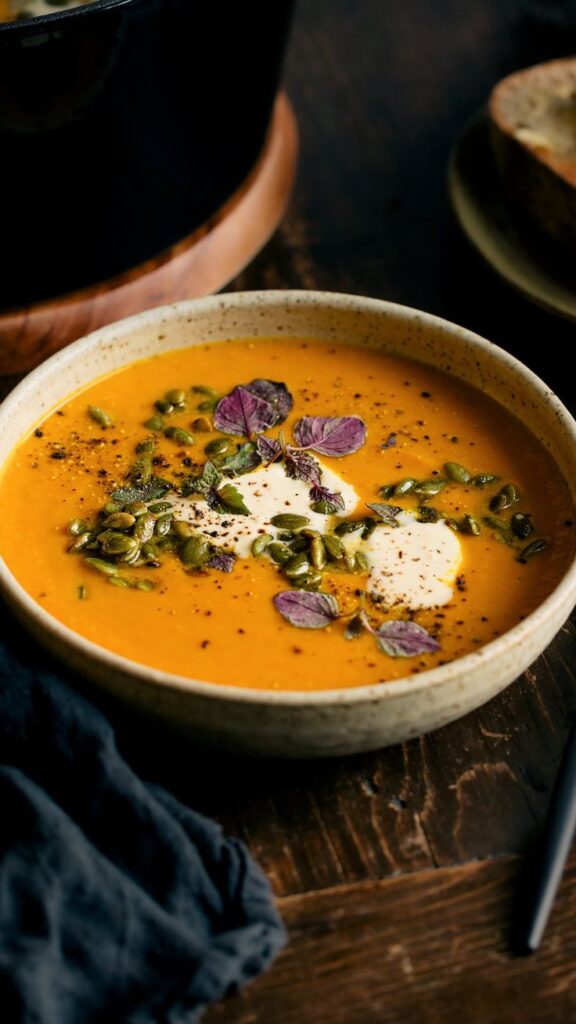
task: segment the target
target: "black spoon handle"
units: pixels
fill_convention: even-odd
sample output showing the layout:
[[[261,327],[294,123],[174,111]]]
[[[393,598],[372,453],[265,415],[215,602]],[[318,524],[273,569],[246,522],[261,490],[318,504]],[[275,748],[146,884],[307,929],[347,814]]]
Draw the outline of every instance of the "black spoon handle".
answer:
[[[576,828],[576,718],[572,724],[557,777],[544,829],[542,850],[536,873],[524,935],[525,952],[534,952],[540,945],[562,876]]]

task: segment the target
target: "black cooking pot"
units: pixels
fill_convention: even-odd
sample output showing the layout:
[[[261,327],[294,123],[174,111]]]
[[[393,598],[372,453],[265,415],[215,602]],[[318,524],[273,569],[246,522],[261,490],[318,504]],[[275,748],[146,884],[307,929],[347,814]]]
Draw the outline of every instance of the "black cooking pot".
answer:
[[[202,225],[243,182],[261,151],[276,91],[292,8],[292,0],[248,0],[244,3],[190,0],[98,0],[93,4],[30,20],[0,24],[0,192],[3,208],[1,232],[4,256],[0,287],[0,307],[7,308],[64,293],[105,279],[155,256]]]

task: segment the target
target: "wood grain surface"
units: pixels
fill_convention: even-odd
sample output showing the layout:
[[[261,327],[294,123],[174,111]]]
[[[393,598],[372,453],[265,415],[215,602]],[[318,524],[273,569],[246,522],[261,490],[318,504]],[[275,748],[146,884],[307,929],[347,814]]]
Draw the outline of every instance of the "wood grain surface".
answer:
[[[576,1021],[576,857],[572,859],[541,951],[528,959],[514,954],[511,929],[527,891],[521,876],[537,843],[576,698],[574,625],[567,625],[537,664],[499,697],[459,722],[400,747],[347,759],[292,763],[229,760],[203,755],[190,745],[118,718],[119,744],[143,776],[161,782],[245,840],[270,877],[290,933],[290,943],[267,975],[204,1015],[207,1024],[547,1024]],[[299,121],[302,143],[299,179],[289,214],[271,243],[232,285],[235,290],[265,287],[319,288],[373,295],[424,308],[476,330],[514,352],[550,382],[576,411],[573,375],[565,363],[575,339],[575,329],[533,308],[494,277],[459,235],[448,208],[444,178],[451,145],[466,119],[483,104],[494,81],[514,68],[576,48],[576,30],[565,20],[570,4],[490,0],[383,3],[379,0],[302,0],[294,28],[285,78]]]

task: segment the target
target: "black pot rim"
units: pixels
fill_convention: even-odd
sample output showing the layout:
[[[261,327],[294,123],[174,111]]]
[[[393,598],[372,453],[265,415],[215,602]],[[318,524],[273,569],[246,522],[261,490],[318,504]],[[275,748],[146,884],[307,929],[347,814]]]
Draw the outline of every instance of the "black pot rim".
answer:
[[[21,19],[16,21],[0,22],[0,32],[20,32],[43,26],[48,26],[72,18],[80,18],[93,16],[100,10],[120,7],[139,2],[136,0],[87,0],[83,6],[65,9],[27,19]]]

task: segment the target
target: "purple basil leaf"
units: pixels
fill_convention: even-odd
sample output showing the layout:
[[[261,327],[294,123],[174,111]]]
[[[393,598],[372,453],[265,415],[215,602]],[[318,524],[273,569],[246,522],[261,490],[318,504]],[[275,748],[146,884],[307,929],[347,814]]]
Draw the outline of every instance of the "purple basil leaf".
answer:
[[[309,592],[297,590],[280,592],[272,599],[277,611],[290,623],[300,628],[317,629],[326,627],[339,615],[338,603],[332,595],[319,592]]]
[[[310,490],[309,494],[310,502],[322,501],[326,501],[334,506],[333,512],[345,509],[345,502],[342,496],[339,492],[332,492],[327,488],[316,483]]]
[[[374,634],[380,649],[385,653],[393,657],[411,657],[426,653],[431,653],[440,649],[440,645],[424,628],[413,622],[397,620],[391,620],[382,624]]]
[[[286,419],[293,406],[293,397],[284,383],[263,379],[256,379],[245,385],[246,390],[271,404],[275,409],[277,414],[277,418],[276,422],[281,423]]]
[[[396,517],[402,511],[402,507],[379,503],[367,503],[367,507],[377,513],[377,514],[386,525],[393,527],[399,526]]]
[[[388,449],[396,446],[397,442],[397,433],[391,432],[385,441],[381,443],[380,448],[383,449]]]
[[[228,573],[232,572],[237,557],[232,553],[219,549],[214,552],[210,558],[205,564],[206,567]]]
[[[245,387],[239,386],[218,402],[214,416],[214,427],[222,432],[250,438],[274,425],[277,418],[277,413],[273,405],[249,391]]]
[[[321,469],[316,459],[307,453],[288,446],[285,453],[285,473],[289,478],[302,480],[305,482],[316,485],[320,483],[321,475]]]
[[[297,444],[302,448],[310,448],[315,451],[328,456],[340,457],[354,453],[364,444],[366,437],[366,427],[363,420],[355,416],[343,417],[304,417],[295,424],[293,433]]]
[[[257,449],[263,461],[267,464],[274,461],[279,456],[282,451],[282,447],[279,441],[262,435],[259,435],[256,442]]]

